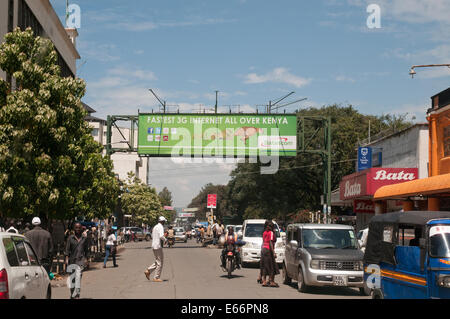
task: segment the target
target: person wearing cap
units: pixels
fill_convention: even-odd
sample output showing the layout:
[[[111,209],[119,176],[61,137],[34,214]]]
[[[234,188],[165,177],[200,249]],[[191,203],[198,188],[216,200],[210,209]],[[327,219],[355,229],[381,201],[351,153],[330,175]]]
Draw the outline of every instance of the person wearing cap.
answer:
[[[158,220],[158,224],[153,228],[152,237],[152,246],[155,258],[155,262],[147,268],[147,269],[144,273],[147,279],[150,280],[150,274],[156,269],[155,276],[153,279],[154,282],[163,282],[160,278],[162,270],[163,264],[163,251],[162,246],[167,240],[164,235],[164,229],[163,225],[167,220],[161,215]]]
[[[26,232],[24,235],[30,242],[33,248],[36,253],[37,257],[42,265],[47,271],[49,273],[51,268],[53,249],[53,244],[51,234],[46,230],[41,227],[41,221],[39,217],[34,217],[32,221],[33,229]]]

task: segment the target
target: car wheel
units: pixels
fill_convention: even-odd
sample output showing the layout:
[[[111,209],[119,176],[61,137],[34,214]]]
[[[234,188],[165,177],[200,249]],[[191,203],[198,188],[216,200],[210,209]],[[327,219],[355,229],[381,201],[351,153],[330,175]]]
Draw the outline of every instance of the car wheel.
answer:
[[[242,269],[243,268],[248,268],[248,263],[244,262],[241,262]]]
[[[298,276],[298,280],[297,278],[298,284],[298,291],[302,293],[303,293],[307,292],[308,288],[309,287],[305,284],[303,272],[301,267],[299,267]]]
[[[384,299],[384,296],[380,289],[374,289],[372,293],[372,299]]]
[[[51,286],[49,286],[47,290],[46,299],[51,299]]]
[[[291,284],[291,279],[288,274],[287,271],[285,263],[283,261],[282,268],[282,273],[283,283],[287,285]]]

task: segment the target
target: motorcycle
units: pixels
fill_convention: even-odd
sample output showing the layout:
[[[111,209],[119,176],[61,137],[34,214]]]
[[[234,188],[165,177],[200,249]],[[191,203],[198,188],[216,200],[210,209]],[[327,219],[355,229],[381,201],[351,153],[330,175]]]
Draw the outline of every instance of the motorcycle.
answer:
[[[170,249],[173,245],[174,246],[175,243],[175,239],[173,237],[169,237],[171,238],[168,238],[168,246]]]
[[[235,243],[233,239],[232,241],[227,241],[225,244],[225,270],[227,273],[228,278],[231,279],[232,275],[232,273],[236,268],[237,270],[237,256],[235,255],[239,254],[240,250],[240,246],[241,246],[246,243],[239,241]]]
[[[234,248],[235,247],[231,244],[229,244],[228,246],[227,244],[226,261],[226,269],[228,276],[229,280],[231,278],[233,270],[234,272],[236,265],[235,259]]]

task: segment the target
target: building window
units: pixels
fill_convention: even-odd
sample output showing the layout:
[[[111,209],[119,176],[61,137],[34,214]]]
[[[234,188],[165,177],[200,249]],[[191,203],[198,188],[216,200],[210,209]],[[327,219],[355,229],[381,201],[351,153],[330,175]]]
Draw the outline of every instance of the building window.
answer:
[[[92,131],[92,136],[97,137],[99,133],[99,129],[98,128],[94,128]]]
[[[8,11],[8,32],[12,32],[13,30],[14,12],[14,0],[9,0]]]
[[[450,126],[448,126],[444,128],[444,134],[443,138],[444,144],[444,157],[446,157],[450,156]]]

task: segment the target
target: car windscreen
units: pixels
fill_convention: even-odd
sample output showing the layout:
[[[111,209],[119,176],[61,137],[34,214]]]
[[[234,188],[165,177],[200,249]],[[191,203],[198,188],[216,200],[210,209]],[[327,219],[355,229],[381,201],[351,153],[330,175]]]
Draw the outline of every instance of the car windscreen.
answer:
[[[304,248],[329,249],[358,249],[358,248],[354,232],[353,230],[345,229],[302,229],[302,240]]]
[[[250,224],[250,223],[246,225],[245,230],[244,237],[257,237],[262,238],[262,237],[264,230],[264,224],[259,223],[257,224]],[[276,237],[280,237],[280,235],[279,230],[277,225],[275,225],[275,231]]]
[[[450,226],[434,226],[430,228],[430,255],[433,257],[450,258]]]

